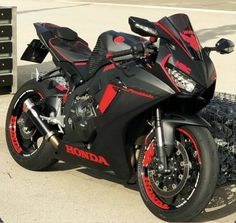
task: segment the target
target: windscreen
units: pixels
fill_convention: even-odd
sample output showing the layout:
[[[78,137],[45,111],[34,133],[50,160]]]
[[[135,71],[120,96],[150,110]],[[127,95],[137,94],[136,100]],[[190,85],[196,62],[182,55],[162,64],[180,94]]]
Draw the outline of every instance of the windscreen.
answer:
[[[188,54],[195,59],[202,59],[201,50],[201,46],[197,37],[193,29],[189,19],[187,15],[183,14],[176,14],[169,17],[165,17],[155,24],[164,32],[164,33],[170,40],[175,42]]]

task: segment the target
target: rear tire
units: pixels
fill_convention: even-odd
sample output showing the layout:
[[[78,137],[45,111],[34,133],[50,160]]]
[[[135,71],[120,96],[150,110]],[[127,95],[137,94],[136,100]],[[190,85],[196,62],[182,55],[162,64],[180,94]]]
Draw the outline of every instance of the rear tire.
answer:
[[[148,146],[152,142],[150,141],[141,149],[138,164],[138,182],[142,198],[145,204],[154,215],[166,221],[175,222],[180,222],[189,221],[200,213],[207,205],[213,196],[216,186],[219,166],[216,145],[210,133],[207,128],[195,126],[184,126],[176,130],[176,135],[184,135],[187,147],[185,149],[188,153],[189,159],[194,167],[195,163],[199,173],[195,178],[189,177],[185,185],[176,197],[169,199],[170,202],[157,194],[155,188],[150,184],[151,180],[148,180],[147,171],[144,166],[143,162]],[[179,201],[177,199],[183,193],[187,186],[190,188],[192,180],[195,187],[188,196],[185,203],[177,205],[173,202]],[[197,156],[195,161],[191,152],[194,147],[197,151]],[[189,174],[197,172],[194,170],[189,169],[193,172],[189,172]],[[189,142],[187,142],[187,138],[189,138]]]
[[[47,90],[47,82],[43,82],[39,83],[34,80],[32,80],[25,83],[17,92],[14,96],[10,104],[7,114],[5,130],[6,135],[6,139],[9,151],[12,156],[17,163],[23,167],[27,169],[36,171],[45,169],[57,162],[55,158],[55,150],[48,141],[46,141],[42,135],[41,136],[36,127],[32,124],[30,119],[24,114],[23,102],[24,102],[26,98],[32,98],[36,101],[39,102],[48,96],[53,94],[55,92]],[[31,130],[24,135],[21,128],[23,127],[19,125],[19,118],[23,117],[25,122],[26,122],[31,126]],[[36,142],[33,142],[33,136]]]

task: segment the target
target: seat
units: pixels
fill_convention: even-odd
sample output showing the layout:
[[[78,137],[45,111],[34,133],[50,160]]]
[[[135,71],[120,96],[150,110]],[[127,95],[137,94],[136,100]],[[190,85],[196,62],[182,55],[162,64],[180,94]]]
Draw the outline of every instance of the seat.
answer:
[[[74,31],[66,27],[59,27],[56,31],[56,35],[60,38],[66,40],[72,41],[76,41],[78,37],[78,34]]]
[[[81,42],[79,37],[75,40],[71,41],[71,40],[60,39],[62,38],[56,36],[56,37],[51,38],[49,41],[49,45],[51,49],[52,50],[59,61],[67,61],[76,65],[79,62],[84,62],[88,61],[88,60],[91,55],[91,51],[88,46],[89,45],[85,45],[82,41]]]
[[[53,54],[54,60],[55,61],[63,66],[63,64],[71,64],[80,73],[84,80],[88,79],[86,78],[88,71],[87,67],[88,61],[91,55],[91,51],[88,45],[88,43],[79,37],[78,36],[76,32],[66,27],[62,27],[49,23],[44,23],[43,26],[51,33],[50,37],[51,36],[48,40],[48,44]]]

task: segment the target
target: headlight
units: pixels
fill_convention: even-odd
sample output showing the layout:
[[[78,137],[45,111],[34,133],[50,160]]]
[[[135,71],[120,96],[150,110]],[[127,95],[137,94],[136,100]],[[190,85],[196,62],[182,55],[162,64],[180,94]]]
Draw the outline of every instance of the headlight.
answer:
[[[179,88],[183,89],[188,92],[191,93],[194,91],[196,84],[196,82],[189,78],[184,74],[180,72],[170,68],[167,68],[167,70],[169,73],[172,79]]]

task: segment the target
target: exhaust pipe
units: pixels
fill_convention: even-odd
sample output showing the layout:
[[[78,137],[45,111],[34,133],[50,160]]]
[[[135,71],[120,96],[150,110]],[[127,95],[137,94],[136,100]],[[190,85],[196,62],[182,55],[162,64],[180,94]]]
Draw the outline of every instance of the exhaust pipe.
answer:
[[[39,112],[36,105],[35,106],[34,102],[29,98],[25,100],[23,106],[27,114],[30,118],[31,120],[40,132],[45,138],[46,140],[50,142],[55,149],[57,149],[59,145],[59,141],[54,131],[51,131],[47,123],[44,122],[40,117]]]

